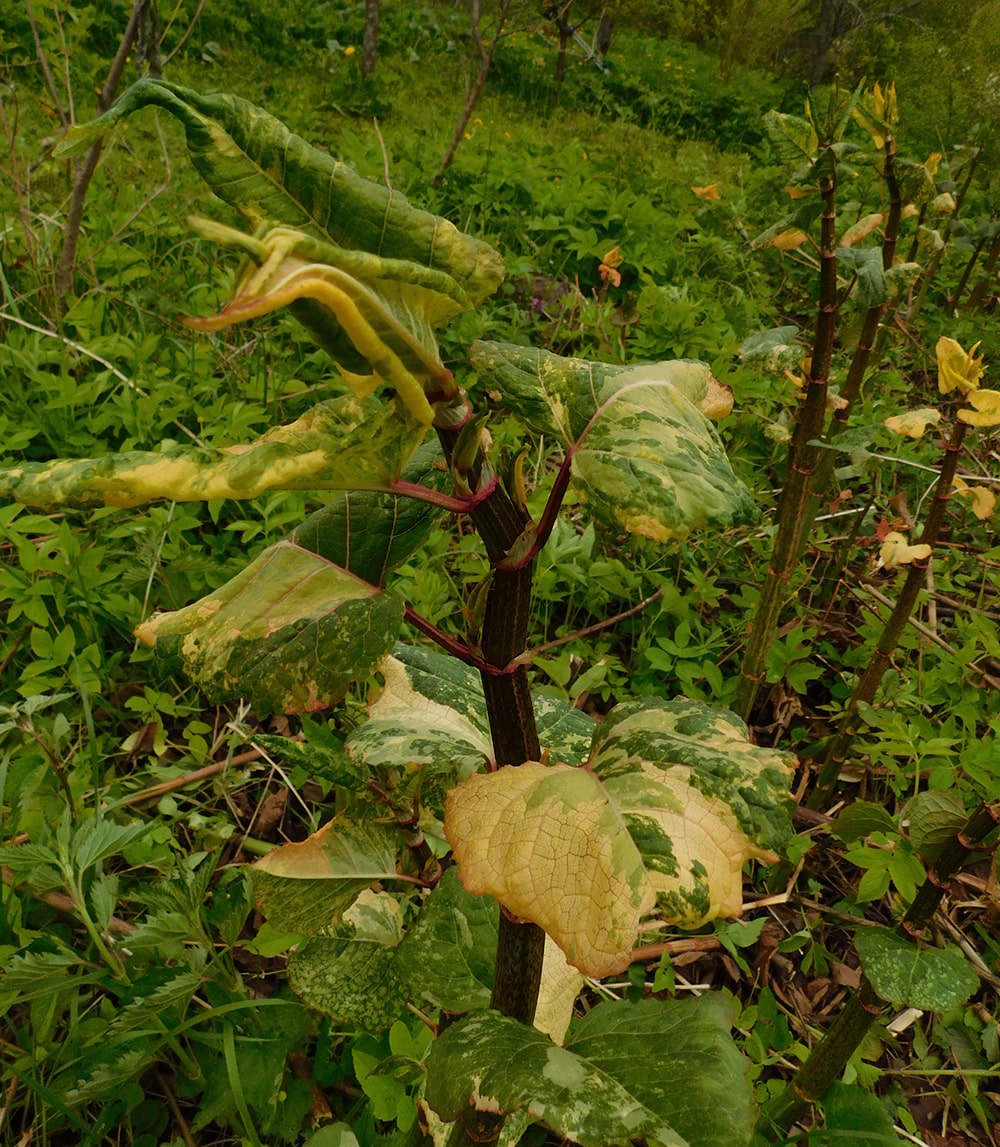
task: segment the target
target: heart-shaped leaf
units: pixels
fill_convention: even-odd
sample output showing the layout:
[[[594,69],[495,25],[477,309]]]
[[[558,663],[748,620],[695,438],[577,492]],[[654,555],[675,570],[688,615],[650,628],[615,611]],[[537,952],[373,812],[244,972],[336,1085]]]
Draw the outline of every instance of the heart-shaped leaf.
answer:
[[[931,1011],[944,1012],[963,1003],[979,987],[979,978],[959,948],[953,946],[919,949],[907,940],[884,928],[862,928],[856,933],[855,944],[865,972],[878,994],[898,1007],[913,1007]]]
[[[532,431],[560,438],[571,455],[575,488],[597,519],[616,531],[624,530],[660,541],[682,536],[711,522],[725,527],[755,518],[756,512],[750,493],[733,473],[716,432],[698,404],[707,401],[710,409],[716,409],[708,364],[685,360],[623,368],[557,356],[545,351],[507,344],[475,342],[469,354],[477,373],[487,385],[500,390]]]
[[[597,730],[587,769],[531,763],[471,777],[448,794],[444,827],[468,890],[495,895],[511,912],[541,925],[563,949],[570,963],[589,975],[601,977],[628,966],[641,915],[657,903],[670,923],[693,928],[717,916],[739,915],[742,904],[742,864],[749,858],[773,859],[790,832],[791,801],[787,789],[793,766],[789,754],[750,745],[745,726],[727,710],[680,699],[620,704]]]
[[[428,1060],[427,1101],[446,1121],[458,1118],[468,1106],[470,1093],[478,1110],[507,1112],[525,1110],[557,1134],[585,1147],[604,1147],[641,1140],[664,1147],[743,1147],[750,1139],[751,1096],[744,1063],[730,1036],[732,1018],[729,1004],[715,993],[697,999],[601,1003],[573,1025],[563,1049],[540,1034],[494,1012],[475,1014],[450,1027],[435,1041]]]

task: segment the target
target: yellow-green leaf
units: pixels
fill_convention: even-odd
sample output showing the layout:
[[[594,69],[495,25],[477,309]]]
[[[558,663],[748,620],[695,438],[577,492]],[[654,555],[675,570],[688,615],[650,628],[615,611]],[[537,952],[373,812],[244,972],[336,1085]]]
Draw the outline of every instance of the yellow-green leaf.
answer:
[[[937,408],[921,408],[916,410],[909,411],[901,415],[892,416],[884,420],[884,425],[889,429],[898,434],[914,438],[921,438],[929,426],[935,426],[940,422],[941,414]]]
[[[905,536],[898,532],[892,530],[884,539],[880,548],[880,555],[883,565],[890,568],[895,566],[907,564],[920,560],[925,560],[932,555],[932,547],[925,543],[909,544]]]

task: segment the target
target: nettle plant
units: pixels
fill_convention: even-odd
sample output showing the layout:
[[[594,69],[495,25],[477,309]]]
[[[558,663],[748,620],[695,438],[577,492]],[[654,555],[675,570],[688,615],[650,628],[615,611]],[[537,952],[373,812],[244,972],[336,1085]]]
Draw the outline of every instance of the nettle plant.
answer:
[[[212,190],[246,217],[251,233],[198,221],[200,233],[244,252],[233,298],[217,317],[189,320],[210,332],[287,305],[341,370],[345,392],[251,443],[222,449],[180,448],[11,467],[0,473],[0,494],[43,508],[134,506],[157,500],[250,498],[276,488],[340,492],[222,588],[186,608],[153,617],[138,634],[219,703],[245,697],[257,714],[311,712],[340,700],[352,683],[382,676],[368,715],[343,746],[260,737],[269,752],[336,783],[340,812],[320,832],[267,854],[252,870],[257,899],[272,928],[301,937],[288,963],[292,986],[337,1025],[395,1034],[389,1061],[354,1060],[378,1118],[439,1142],[514,1142],[532,1121],[586,1146],[643,1141],[668,1147],[746,1143],[752,1134],[753,1106],[746,1065],[731,1038],[731,1004],[719,993],[677,1000],[608,998],[574,1019],[574,1004],[585,983],[624,972],[643,927],[695,927],[742,910],[742,868],[748,859],[775,860],[790,832],[790,755],[750,744],[744,723],[724,709],[681,698],[621,702],[601,724],[563,701],[531,694],[526,651],[534,558],[548,539],[570,482],[593,520],[612,533],[631,532],[663,543],[703,526],[727,527],[754,517],[750,494],[734,475],[708,416],[726,413],[728,395],[701,362],[678,361],[622,367],[570,359],[522,346],[476,342],[469,357],[480,386],[533,433],[561,445],[562,460],[538,522],[528,516],[521,454],[491,458],[485,423],[439,355],[434,329],[496,291],[504,268],[495,250],[319,152],[251,103],[144,79],[96,123],[72,130],[59,151],[84,148],[132,112],[154,104],[180,119],[192,159]],[[410,610],[392,588],[392,572],[418,552],[444,513],[468,514],[484,546],[484,577],[467,591],[465,639],[448,636]],[[427,1038],[407,1041],[398,1022],[410,1009],[425,1017]],[[399,643],[406,621],[440,647]]]

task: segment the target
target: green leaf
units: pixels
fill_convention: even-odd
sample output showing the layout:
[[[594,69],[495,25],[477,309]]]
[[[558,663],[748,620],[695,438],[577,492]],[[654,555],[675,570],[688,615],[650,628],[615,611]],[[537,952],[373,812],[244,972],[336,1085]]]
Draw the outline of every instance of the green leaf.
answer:
[[[741,1147],[751,1139],[752,1101],[746,1066],[731,1038],[732,1008],[718,993],[679,1001],[605,1002],[573,1023],[564,1049],[493,1011],[471,1016],[445,1031],[432,1048],[428,1063],[427,1102],[445,1119],[454,1120],[465,1110],[471,1093],[479,1110],[526,1111],[561,1136],[588,1147],[645,1140],[662,1144],[688,1144],[692,1147]]]
[[[647,1108],[654,1111],[693,1147],[740,1147],[750,1141],[754,1108],[747,1063],[731,1038],[732,1004],[720,993],[708,993],[702,996],[670,1001],[642,1000],[635,1003],[616,1001],[601,1003],[573,1022],[565,1048],[615,1080]]]
[[[787,370],[796,370],[801,363],[805,352],[804,348],[793,341],[799,329],[794,325],[786,325],[771,330],[755,332],[746,338],[740,346],[739,355],[744,364],[754,369],[773,374],[780,374]]]
[[[363,178],[347,166],[290,132],[281,122],[247,101],[224,94],[204,96],[182,86],[145,78],[126,91],[108,113],[92,123],[71,129],[55,154],[76,155],[134,111],[150,105],[163,108],[182,122],[193,163],[214,192],[241,212],[255,227],[271,221],[341,247],[418,264],[450,274],[477,304],[494,292],[503,277],[502,259],[490,246],[457,230],[449,221],[412,207],[404,196]]]
[[[338,495],[325,506],[311,515],[289,533],[288,540],[347,570],[371,585],[384,586],[387,575],[420,549],[440,520],[441,512],[426,503],[408,497],[365,491],[352,491]],[[437,442],[422,444],[402,471],[401,478],[407,482],[443,492],[450,490],[451,478],[445,469],[436,464],[442,455]]]
[[[131,507],[165,499],[183,502],[225,498],[248,499],[273,489],[369,489],[389,492],[421,441],[427,428],[398,402],[382,403],[375,399],[347,395],[318,405],[291,425],[273,429],[251,444],[216,449],[175,447],[159,452],[129,452],[100,458],[25,464],[0,469],[0,496],[49,510],[103,506]]]
[[[900,1007],[914,1007],[926,1010],[944,1012],[962,1003],[979,988],[979,977],[956,946],[921,949],[891,931],[881,928],[863,928],[856,933],[855,943],[864,971],[881,997]]]
[[[856,800],[842,811],[836,818],[830,830],[832,834],[845,843],[852,843],[876,832],[899,835],[899,828],[895,818],[888,813],[883,806],[862,800]]]
[[[340,787],[353,791],[365,790],[368,778],[365,771],[353,763],[346,753],[324,746],[298,742],[288,737],[256,734],[253,738],[253,744],[264,749],[267,753],[276,758],[288,768],[301,768],[311,776],[327,780]]]
[[[350,819],[344,815],[336,818],[302,842],[285,845],[267,854],[250,869],[256,902],[273,927],[285,932],[307,934],[337,921],[363,890],[378,881],[393,879],[400,843],[399,831],[381,824]]]
[[[953,839],[963,827],[968,817],[961,796],[955,791],[935,791],[923,791],[908,804],[905,812],[910,840],[915,850],[923,855],[928,851],[939,850],[941,846]]]
[[[705,399],[712,374],[706,364],[685,360],[624,368],[557,356],[545,351],[507,344],[476,342],[469,353],[474,368],[487,386],[499,389],[518,416],[535,432],[560,438],[571,455],[575,489],[599,521],[616,531],[624,530],[659,541],[680,537],[711,522],[725,527],[755,518],[756,512],[750,493],[733,473],[716,432],[696,403]]]
[[[155,616],[137,629],[137,636],[166,660],[178,657],[185,671],[214,703],[248,697],[259,714],[316,710],[340,699],[353,681],[368,676],[396,642],[405,609],[402,601],[286,540],[267,548],[245,570],[208,596],[180,610]]]
[[[894,1133],[892,1121],[881,1101],[875,1095],[861,1087],[836,1081],[824,1092],[821,1103],[826,1129],[839,1134],[821,1137],[821,1142],[833,1145],[847,1141],[858,1147],[897,1144],[904,1142]]]
[[[859,307],[866,310],[884,303],[888,298],[888,288],[883,268],[881,251],[875,248],[855,247],[838,247],[836,253],[837,260],[851,269],[857,277],[856,286],[856,296]]]
[[[801,117],[770,110],[763,117],[764,127],[775,148],[778,157],[784,162],[812,161],[816,155],[819,143],[815,128],[809,121]]]
[[[396,949],[403,937],[403,914],[398,901],[388,893],[365,890],[344,914],[341,923],[323,928],[300,945],[289,960],[289,977],[291,985],[309,1007],[315,1008],[339,1024],[357,1025],[370,1032],[384,1031],[399,1017],[407,1002],[407,985],[398,970]]]
[[[749,744],[746,727],[727,710],[684,700],[635,702],[619,705],[597,730],[587,770],[534,762],[468,778],[448,794],[444,826],[466,888],[475,893],[495,895],[509,911],[541,925],[563,950],[569,962],[586,974],[599,977],[627,967],[642,914],[658,902],[670,923],[694,928],[718,916],[739,915],[742,904],[742,864],[750,857],[773,859],[790,834],[791,801],[786,790],[793,768],[789,755]]]
[[[415,1003],[422,1004],[426,1001],[447,1011],[459,1013],[488,1007],[491,997],[499,920],[499,905],[492,896],[473,896],[462,887],[456,869],[448,868],[425,902],[416,921],[408,931],[399,949],[399,973],[409,982]]]

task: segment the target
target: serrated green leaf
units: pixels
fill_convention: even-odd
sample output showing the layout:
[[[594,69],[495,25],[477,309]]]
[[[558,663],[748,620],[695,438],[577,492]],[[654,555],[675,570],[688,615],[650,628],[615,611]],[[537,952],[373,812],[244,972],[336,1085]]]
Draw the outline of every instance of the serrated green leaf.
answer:
[[[545,351],[508,344],[476,342],[469,352],[474,367],[487,386],[499,389],[525,423],[536,432],[559,437],[573,457],[573,479],[576,490],[598,520],[616,531],[623,530],[660,541],[680,537],[711,522],[725,527],[755,518],[756,510],[748,490],[733,473],[714,427],[689,397],[706,385],[706,365],[684,360],[626,368],[561,357]]]
[[[399,973],[396,949],[403,937],[403,914],[398,901],[388,893],[365,890],[344,914],[340,923],[323,928],[298,947],[289,960],[289,977],[291,985],[309,1007],[316,1008],[335,1023],[356,1025],[370,1032],[386,1030],[404,1010],[408,997],[408,986]]]
[[[846,843],[852,843],[875,832],[898,834],[899,828],[895,818],[888,813],[883,806],[860,800],[856,800],[839,813],[830,829],[834,836]]]
[[[964,1002],[979,987],[979,978],[959,948],[950,945],[943,948],[919,948],[893,932],[882,928],[862,928],[856,933],[855,944],[865,973],[880,996],[897,1006],[944,1012]]]
[[[166,663],[178,658],[185,673],[216,703],[247,697],[258,714],[317,710],[341,699],[352,682],[370,674],[396,641],[404,613],[404,603],[394,595],[380,590],[285,540],[266,549],[245,570],[208,596],[180,610],[156,615],[137,629],[137,637],[154,647]]]
[[[449,792],[444,826],[467,890],[496,896],[510,911],[542,926],[564,951],[569,962],[586,974],[598,977],[622,970],[628,964],[641,916],[657,901],[670,922],[692,928],[718,916],[740,914],[742,903],[742,864],[750,857],[773,859],[790,834],[791,801],[787,789],[792,770],[790,755],[750,745],[745,726],[727,710],[683,700],[635,702],[618,706],[596,732],[587,770],[531,763],[473,776]]]
[[[390,880],[396,875],[396,862],[400,847],[399,831],[382,824],[350,819],[344,815],[336,818],[304,841],[283,846],[267,854],[250,869],[256,902],[273,927],[289,933],[310,934],[319,928],[336,922],[362,891],[377,881]]]
[[[908,804],[905,815],[908,822],[908,834],[915,850],[922,853],[929,849],[935,849],[952,840],[965,824],[967,816],[961,796],[955,791],[935,791],[923,791]]]
[[[131,507],[165,499],[182,502],[225,498],[248,499],[273,489],[364,489],[389,491],[420,443],[427,428],[400,404],[347,395],[318,405],[294,423],[271,430],[251,444],[214,449],[177,447],[161,452],[130,452],[99,458],[23,464],[0,469],[0,497],[50,510],[102,506]]]

